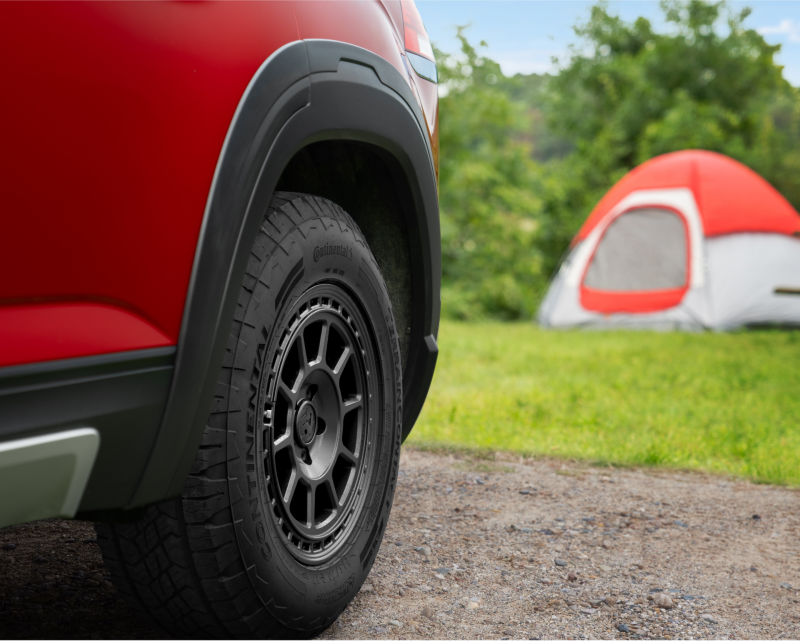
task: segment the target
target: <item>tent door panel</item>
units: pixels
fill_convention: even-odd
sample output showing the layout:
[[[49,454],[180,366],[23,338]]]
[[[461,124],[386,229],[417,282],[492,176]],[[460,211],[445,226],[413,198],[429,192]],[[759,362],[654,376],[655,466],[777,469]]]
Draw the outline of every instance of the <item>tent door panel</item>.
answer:
[[[688,286],[689,261],[688,248],[688,229],[683,217],[673,210],[655,207],[633,209],[622,214],[609,225],[600,240],[586,272],[581,289],[581,300],[586,308],[606,313],[625,312],[646,312],[662,310],[679,304]]]

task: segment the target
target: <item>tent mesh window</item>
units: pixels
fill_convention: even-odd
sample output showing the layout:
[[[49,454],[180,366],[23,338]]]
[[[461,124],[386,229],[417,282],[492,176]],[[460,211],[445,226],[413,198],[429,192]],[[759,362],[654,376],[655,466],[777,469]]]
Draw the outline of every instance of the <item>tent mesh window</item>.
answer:
[[[593,289],[611,291],[646,291],[682,288],[687,284],[687,233],[684,221],[676,212],[657,208],[641,208],[628,211],[614,220],[605,232],[597,248],[584,280],[584,285]]]

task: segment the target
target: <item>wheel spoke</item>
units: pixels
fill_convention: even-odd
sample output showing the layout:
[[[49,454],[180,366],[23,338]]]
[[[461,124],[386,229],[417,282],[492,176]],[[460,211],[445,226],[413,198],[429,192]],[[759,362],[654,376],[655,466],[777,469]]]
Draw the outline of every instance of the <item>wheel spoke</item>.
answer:
[[[315,511],[316,487],[310,487],[306,489],[307,495],[307,516],[306,521],[308,527],[313,527],[314,523]]]
[[[336,508],[340,507],[339,501],[339,497],[332,479],[329,473],[323,481],[322,481],[325,485],[332,501]]]
[[[304,337],[302,333],[299,333],[296,340],[296,344],[298,351],[300,359],[301,364],[300,377],[302,377],[309,363]]]
[[[349,412],[349,411],[362,406],[362,395],[358,394],[357,396],[348,398],[343,404],[343,408],[345,413]]]
[[[285,492],[282,498],[283,502],[288,510],[298,486],[298,474],[296,469],[293,469]]]
[[[325,356],[327,352],[327,346],[329,334],[330,323],[326,321],[327,322],[323,322],[320,334],[320,340],[318,349],[317,358],[314,362],[317,363],[325,363]]]
[[[275,454],[276,454],[287,447],[290,447],[292,444],[292,436],[290,432],[281,436],[278,440],[274,441],[273,449]]]
[[[357,456],[353,453],[342,443],[340,443],[337,455],[343,458],[352,465],[356,465],[358,461]]]
[[[278,382],[278,387],[279,393],[283,394],[283,395],[288,402],[290,407],[295,407],[297,400],[297,394],[295,390],[291,388],[280,378]]]
[[[346,345],[336,365],[333,370],[333,373],[337,378],[340,377],[343,370],[352,354],[352,349]]]

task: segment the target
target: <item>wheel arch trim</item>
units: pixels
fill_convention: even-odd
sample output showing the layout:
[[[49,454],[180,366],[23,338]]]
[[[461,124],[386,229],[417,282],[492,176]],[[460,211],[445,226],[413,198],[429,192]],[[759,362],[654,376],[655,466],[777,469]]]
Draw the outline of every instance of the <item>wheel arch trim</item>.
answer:
[[[355,46],[333,41],[310,40],[291,42],[273,53],[254,75],[237,108],[222,149],[206,205],[187,295],[169,398],[155,445],[129,507],[135,507],[179,494],[203,434],[238,297],[238,287],[246,267],[249,249],[282,171],[299,150],[315,141],[340,139],[369,143],[392,157],[401,168],[410,191],[411,205],[406,213],[412,262],[412,341],[405,377],[410,383],[404,393],[404,438],[410,431],[427,394],[436,360],[441,266],[437,187],[430,145],[422,112],[405,80],[391,64],[375,54]]]

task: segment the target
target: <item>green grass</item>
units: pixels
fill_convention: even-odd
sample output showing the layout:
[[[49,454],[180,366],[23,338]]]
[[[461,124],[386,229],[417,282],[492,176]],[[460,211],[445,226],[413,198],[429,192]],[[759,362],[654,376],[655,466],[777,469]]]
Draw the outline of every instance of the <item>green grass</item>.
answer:
[[[412,444],[515,451],[523,454],[568,457],[613,464],[660,466],[727,473],[764,482],[800,485],[800,332],[756,331],[721,334],[547,331],[530,324],[471,324],[443,322],[439,334],[440,353],[432,388],[421,416],[408,442]]]

